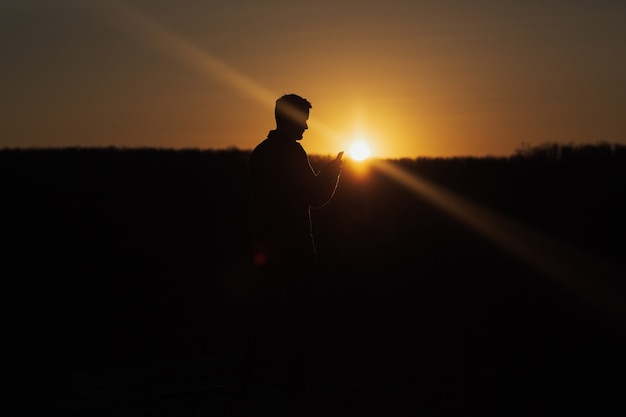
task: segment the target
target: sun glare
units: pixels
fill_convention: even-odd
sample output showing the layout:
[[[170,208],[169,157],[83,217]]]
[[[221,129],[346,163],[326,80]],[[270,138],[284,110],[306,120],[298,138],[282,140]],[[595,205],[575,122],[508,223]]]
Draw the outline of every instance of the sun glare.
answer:
[[[359,141],[353,144],[350,149],[350,157],[355,160],[361,161],[366,159],[370,154],[370,148],[365,142]]]

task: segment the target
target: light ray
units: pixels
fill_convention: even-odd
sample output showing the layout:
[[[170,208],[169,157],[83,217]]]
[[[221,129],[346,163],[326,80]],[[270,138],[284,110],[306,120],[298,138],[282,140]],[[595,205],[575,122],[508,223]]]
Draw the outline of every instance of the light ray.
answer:
[[[424,179],[408,173],[390,163],[379,160],[372,162],[372,166],[405,186],[413,192],[427,199],[438,207],[491,240],[563,287],[594,305],[626,318],[626,312],[619,283],[620,274],[614,267],[585,253],[531,228],[522,225],[503,215],[462,198]],[[154,48],[173,57],[189,67],[207,76],[219,78],[240,93],[268,107],[273,106],[277,95],[221,60],[147,16],[139,10],[121,1],[112,0],[98,3],[114,14],[115,23],[124,23],[127,28]],[[319,120],[314,120],[316,128],[324,140],[337,141],[340,135]]]
[[[607,263],[528,226],[523,225],[493,210],[462,198],[427,180],[406,172],[389,162],[379,160],[372,162],[374,167],[406,187],[414,193],[425,198],[441,209],[481,234],[559,285],[595,306],[626,319],[626,309],[624,305],[623,294],[619,280],[623,273],[613,266]]]
[[[240,72],[229,66],[219,59],[191,42],[185,37],[174,32],[148,16],[138,9],[122,1],[109,0],[103,3],[114,15],[115,22],[124,24],[127,30],[133,33],[155,49],[170,56],[188,67],[205,75],[213,76],[227,83],[233,88],[264,104],[268,105],[276,99],[275,94]]]
[[[174,32],[136,8],[122,1],[110,0],[99,3],[101,7],[113,14],[110,19],[116,25],[122,24],[127,31],[132,33],[154,49],[169,56],[173,59],[181,63],[205,76],[221,80],[243,95],[267,107],[273,108],[275,100],[280,96],[261,85],[243,73],[228,65],[222,60],[205,50],[197,46],[183,36]],[[335,131],[312,116],[310,122],[315,123],[315,127],[325,141],[336,140],[339,136]]]

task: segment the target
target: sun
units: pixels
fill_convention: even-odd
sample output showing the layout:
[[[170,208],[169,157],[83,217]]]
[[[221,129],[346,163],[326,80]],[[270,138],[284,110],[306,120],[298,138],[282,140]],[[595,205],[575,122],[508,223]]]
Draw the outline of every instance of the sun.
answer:
[[[349,153],[351,158],[355,160],[361,161],[366,159],[370,154],[370,149],[369,145],[362,141],[356,141],[351,147]]]

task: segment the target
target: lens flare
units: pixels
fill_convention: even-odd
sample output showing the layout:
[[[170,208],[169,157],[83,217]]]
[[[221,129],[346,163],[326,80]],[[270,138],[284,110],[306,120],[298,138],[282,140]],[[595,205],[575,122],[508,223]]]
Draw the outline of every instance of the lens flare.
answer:
[[[540,272],[546,277],[595,306],[614,313],[622,319],[626,319],[626,307],[621,298],[623,272],[618,268],[529,227],[492,210],[467,200],[422,178],[384,161],[377,161],[375,168],[470,227]],[[243,73],[225,63],[220,59],[192,43],[187,39],[147,16],[138,9],[122,1],[96,2],[113,13],[112,19],[116,25],[120,23],[144,41],[190,68],[198,71],[209,77],[222,80],[235,90],[267,106],[272,106],[277,95]],[[360,141],[353,144],[349,155],[355,160],[364,160],[370,155],[370,147],[364,142]],[[325,123],[317,123],[316,128],[324,141],[335,144],[340,136]],[[266,258],[260,257],[256,261],[265,262]],[[96,7],[94,11],[101,11],[102,7]]]
[[[429,181],[386,161],[375,161],[374,167],[406,187],[417,195],[424,197],[442,210],[476,231],[560,286],[594,306],[614,314],[622,319],[626,319],[626,309],[622,297],[623,293],[621,279],[623,272],[613,265],[567,244],[491,209],[468,200]]]

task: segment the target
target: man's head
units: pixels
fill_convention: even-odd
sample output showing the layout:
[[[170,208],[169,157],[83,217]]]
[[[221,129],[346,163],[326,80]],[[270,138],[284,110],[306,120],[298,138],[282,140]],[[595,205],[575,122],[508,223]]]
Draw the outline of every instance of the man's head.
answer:
[[[276,101],[275,113],[275,117],[277,125],[277,129],[284,132],[296,140],[302,139],[302,136],[305,130],[308,129],[307,122],[309,115],[309,111],[312,107],[311,103],[299,96],[294,94],[289,94],[283,96]]]

